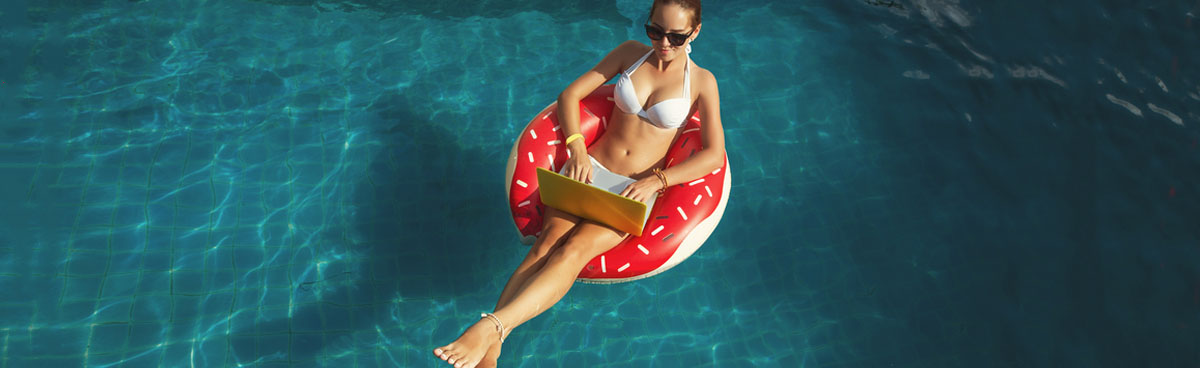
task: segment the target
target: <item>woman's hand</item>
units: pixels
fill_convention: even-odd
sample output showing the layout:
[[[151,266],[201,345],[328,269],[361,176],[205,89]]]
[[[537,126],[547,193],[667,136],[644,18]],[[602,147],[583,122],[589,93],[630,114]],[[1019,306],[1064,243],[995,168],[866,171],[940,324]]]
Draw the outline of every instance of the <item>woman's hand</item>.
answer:
[[[574,154],[565,162],[563,173],[566,177],[586,183],[592,183],[593,173],[591,162],[586,153],[584,154]]]
[[[657,196],[657,191],[662,188],[662,182],[655,176],[651,176],[636,181],[628,185],[620,194],[625,197],[645,203],[653,196]]]

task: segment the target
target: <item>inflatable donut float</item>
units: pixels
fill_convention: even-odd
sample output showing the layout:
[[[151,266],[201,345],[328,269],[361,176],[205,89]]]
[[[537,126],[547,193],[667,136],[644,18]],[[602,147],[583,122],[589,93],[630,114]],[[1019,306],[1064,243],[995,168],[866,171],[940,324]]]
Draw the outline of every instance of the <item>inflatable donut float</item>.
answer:
[[[657,199],[641,236],[628,236],[620,244],[588,262],[577,277],[579,282],[608,284],[632,281],[652,276],[670,269],[691,255],[705,242],[719,222],[726,206],[731,181],[727,156],[721,167],[702,177],[670,187]],[[556,103],[552,103],[541,111],[529,122],[513,145],[507,161],[506,178],[506,191],[514,223],[523,244],[532,245],[541,231],[545,209],[539,198],[536,168],[540,167],[553,171],[559,170],[569,157],[557,122]],[[608,118],[614,109],[613,95],[614,85],[608,84],[600,87],[580,101],[580,126],[586,146],[590,146],[605,132]],[[681,163],[701,149],[700,117],[698,112],[688,119],[680,136],[673,142],[666,155],[666,168]]]

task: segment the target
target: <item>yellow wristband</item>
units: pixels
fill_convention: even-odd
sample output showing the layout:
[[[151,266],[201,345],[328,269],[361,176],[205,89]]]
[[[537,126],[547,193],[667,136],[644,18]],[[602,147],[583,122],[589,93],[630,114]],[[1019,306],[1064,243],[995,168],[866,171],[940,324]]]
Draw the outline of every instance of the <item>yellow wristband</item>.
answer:
[[[584,138],[584,136],[580,133],[575,133],[570,136],[565,140],[565,144],[569,145],[571,143],[575,140]]]

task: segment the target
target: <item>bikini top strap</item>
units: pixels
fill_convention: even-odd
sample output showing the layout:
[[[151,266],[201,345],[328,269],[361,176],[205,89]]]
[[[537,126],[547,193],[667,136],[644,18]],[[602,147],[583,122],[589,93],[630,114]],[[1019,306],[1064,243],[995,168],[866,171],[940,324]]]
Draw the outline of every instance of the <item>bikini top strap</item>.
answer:
[[[652,47],[649,52],[648,52],[643,56],[636,62],[628,68],[626,70],[624,73],[627,75],[632,75],[633,72],[653,53],[654,49]]]
[[[691,98],[689,91],[690,91],[689,85],[690,87],[690,59],[685,54],[685,78],[683,90],[684,90],[684,98],[687,98],[690,102]]]

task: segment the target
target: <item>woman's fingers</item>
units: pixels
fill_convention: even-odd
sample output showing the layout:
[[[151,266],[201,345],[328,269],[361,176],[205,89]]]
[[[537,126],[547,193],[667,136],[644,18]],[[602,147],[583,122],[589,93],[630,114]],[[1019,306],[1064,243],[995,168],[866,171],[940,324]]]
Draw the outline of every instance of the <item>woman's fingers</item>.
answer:
[[[565,176],[574,180],[578,180],[582,170],[582,167],[573,161],[568,161],[567,166],[568,166],[567,171]]]
[[[591,175],[590,172],[591,170],[590,163],[586,163],[572,157],[566,164],[565,176],[574,180],[582,182],[590,182]]]
[[[622,191],[621,196],[623,196],[634,200],[641,201],[647,197],[642,190],[638,190],[637,182],[633,182],[635,183],[631,183]]]
[[[593,169],[590,164],[590,162],[586,162],[582,160],[576,165],[580,168],[579,176],[575,179],[582,182],[587,183],[591,183],[591,173]]]

